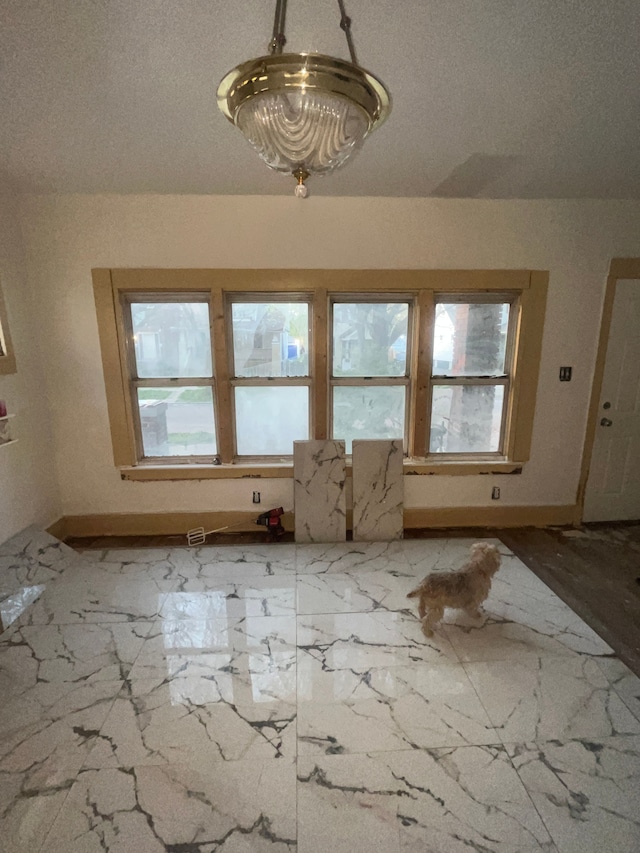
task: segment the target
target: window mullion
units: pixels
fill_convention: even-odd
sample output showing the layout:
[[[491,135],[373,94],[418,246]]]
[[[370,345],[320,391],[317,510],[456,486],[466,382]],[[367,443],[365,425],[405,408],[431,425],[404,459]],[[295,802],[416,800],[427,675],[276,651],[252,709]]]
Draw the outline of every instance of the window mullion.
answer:
[[[230,316],[231,310],[229,306],[225,307],[222,290],[218,288],[211,290],[210,303],[211,314],[213,371],[216,379],[216,390],[214,410],[216,418],[218,455],[222,463],[229,463],[233,461],[234,449],[233,404],[230,383],[228,354],[231,350],[229,345],[230,337]]]
[[[312,350],[313,356],[310,360],[310,367],[313,383],[310,424],[311,430],[311,437],[320,440],[326,440],[329,436],[329,418],[330,414],[329,393],[329,358],[328,354],[329,346],[328,323],[328,294],[326,289],[322,288],[315,291],[312,307]]]
[[[154,388],[189,387],[212,387],[214,383],[213,377],[197,377],[164,378],[146,378],[144,377],[130,380],[134,388]]]
[[[428,444],[429,426],[431,418],[431,404],[432,396],[430,392],[432,361],[433,331],[435,315],[433,291],[424,290],[419,293],[416,315],[414,322],[415,338],[417,345],[413,363],[415,379],[413,398],[413,409],[410,414],[410,422],[413,428],[413,435],[410,439],[409,449],[410,454],[426,455]]]
[[[459,385],[474,385],[478,386],[485,385],[504,385],[508,383],[508,374],[501,374],[497,376],[450,376],[446,375],[434,375],[432,378],[432,385],[448,385],[452,386]]]

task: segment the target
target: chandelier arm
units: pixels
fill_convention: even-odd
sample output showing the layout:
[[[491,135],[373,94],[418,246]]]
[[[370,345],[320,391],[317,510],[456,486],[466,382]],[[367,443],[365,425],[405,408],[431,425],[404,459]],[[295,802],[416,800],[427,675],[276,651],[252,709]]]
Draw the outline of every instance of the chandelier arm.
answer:
[[[340,27],[345,33],[352,63],[357,66],[358,64],[353,40],[351,32],[351,18],[347,15],[344,3],[344,0],[338,0],[339,8],[341,15]]]
[[[282,54],[286,42],[285,31],[285,23],[287,7],[287,0],[277,0],[274,19],[274,23],[272,39],[269,45],[271,55]]]

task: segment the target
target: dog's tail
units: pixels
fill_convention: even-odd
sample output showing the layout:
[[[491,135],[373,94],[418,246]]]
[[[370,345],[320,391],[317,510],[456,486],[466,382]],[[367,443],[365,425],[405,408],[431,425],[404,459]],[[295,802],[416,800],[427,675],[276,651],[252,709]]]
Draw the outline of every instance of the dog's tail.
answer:
[[[408,593],[406,597],[409,598],[417,597],[420,593],[420,587],[417,587],[417,588]]]

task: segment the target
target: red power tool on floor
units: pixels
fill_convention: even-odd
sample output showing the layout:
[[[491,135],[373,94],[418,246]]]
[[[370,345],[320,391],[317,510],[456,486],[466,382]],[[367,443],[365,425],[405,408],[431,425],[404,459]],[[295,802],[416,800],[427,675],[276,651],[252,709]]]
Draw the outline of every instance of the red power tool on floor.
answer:
[[[278,539],[286,532],[280,520],[281,516],[284,514],[284,510],[281,506],[264,512],[259,515],[256,520],[256,524],[266,527],[268,532],[267,541],[273,541]]]

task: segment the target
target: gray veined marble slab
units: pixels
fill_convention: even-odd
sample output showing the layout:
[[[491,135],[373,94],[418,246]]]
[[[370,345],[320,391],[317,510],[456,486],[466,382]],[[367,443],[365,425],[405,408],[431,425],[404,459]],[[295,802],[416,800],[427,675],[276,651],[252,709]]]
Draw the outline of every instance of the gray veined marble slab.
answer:
[[[35,527],[29,527],[0,545],[0,592],[13,591],[23,586],[45,584],[60,576],[69,566],[79,560],[79,554],[51,535]]]
[[[296,848],[296,782],[294,765],[286,760],[265,762],[247,761],[225,765],[225,773],[213,772],[206,761],[195,759],[187,763],[162,766],[85,770],[79,775],[45,844],[47,853],[165,853],[215,853],[293,853]]]
[[[346,540],[346,504],[345,485],[346,477],[345,442],[336,440],[315,440],[311,441],[293,441],[294,475],[295,537],[297,543],[337,542]]]
[[[407,598],[407,594],[415,585],[415,579],[407,576],[396,576],[386,572],[377,571],[348,574],[336,574],[298,575],[297,582],[298,614],[354,612],[359,613],[376,610],[402,611],[409,614],[412,610],[411,602]]]
[[[627,706],[637,719],[640,720],[640,678],[633,673],[623,662],[616,658],[602,658],[598,660],[598,665],[614,688],[617,693],[623,700]]]
[[[640,736],[628,736],[600,739],[557,741],[506,746],[518,773],[561,853],[636,853],[640,848],[640,818],[638,811],[640,792]]]
[[[374,572],[375,571],[386,572],[399,577],[411,577],[415,576],[402,550],[402,542],[350,542],[315,544],[298,546],[296,570],[298,574],[322,574]]]
[[[403,538],[404,487],[403,482],[403,443],[401,439],[389,440],[354,440],[352,448],[353,504],[353,541],[391,541]]]
[[[11,625],[40,597],[50,583],[60,577],[67,569],[78,561],[78,554],[56,538],[32,525],[0,545],[0,633]]]
[[[364,755],[340,755],[306,756],[298,758],[298,846],[306,853],[350,853],[375,850],[387,853],[465,853],[470,850],[504,853],[524,853],[553,850],[551,839],[502,747],[470,746],[451,749],[408,750]]]
[[[510,743],[557,739],[584,738],[599,738],[640,733],[640,723],[622,701],[599,668],[595,659],[585,656],[562,656],[558,655],[516,660],[464,663],[465,668],[503,742]]]
[[[24,692],[38,684],[68,682],[85,683],[93,681],[116,681],[126,678],[152,626],[152,622],[133,622],[129,623],[41,625],[21,627],[0,641],[0,689],[5,696]]]
[[[214,619],[228,617],[295,616],[296,580],[294,575],[274,576],[257,577],[236,583],[227,583],[199,578],[180,581],[176,590],[167,595],[160,613],[163,618],[176,619]]]
[[[300,755],[321,753],[334,754],[377,752],[419,748],[487,744],[499,744],[500,740],[461,665],[419,665],[379,668],[357,671],[355,667],[331,671],[322,660],[308,654],[300,657],[298,668],[298,742]]]
[[[228,671],[219,655],[216,668],[209,671],[207,678],[202,675],[172,678],[169,673],[157,678],[129,679],[112,706],[85,765],[92,768],[145,766],[187,762],[201,758],[212,765],[241,760],[293,758],[296,752],[295,672],[286,668],[283,672],[256,673],[262,690],[255,688],[253,674],[248,668],[237,674]],[[281,690],[288,691],[293,701],[280,701],[277,693]]]
[[[145,621],[155,619],[159,614],[168,591],[175,587],[176,581],[161,581],[149,578],[142,580],[121,579],[117,576],[104,575],[96,577],[95,573],[79,574],[73,577],[66,575],[47,587],[45,591],[38,599],[19,619],[18,625],[37,625],[78,624]]]

